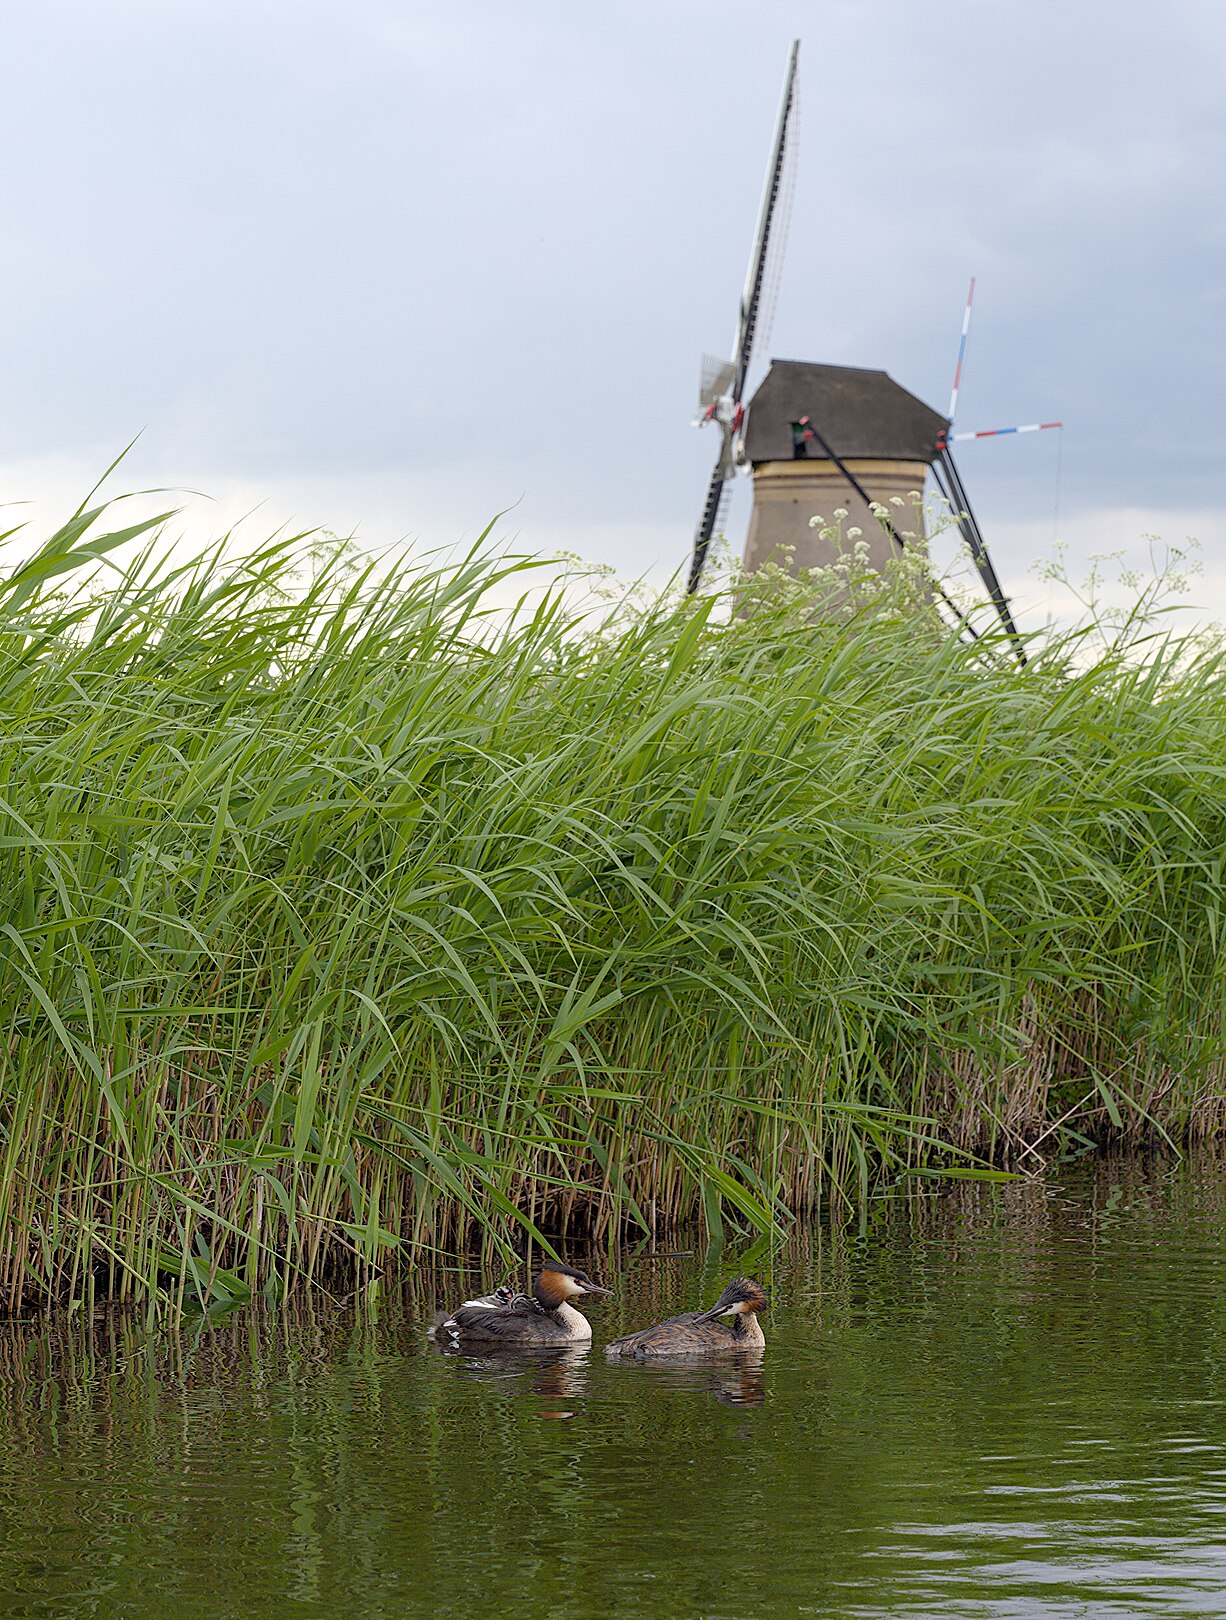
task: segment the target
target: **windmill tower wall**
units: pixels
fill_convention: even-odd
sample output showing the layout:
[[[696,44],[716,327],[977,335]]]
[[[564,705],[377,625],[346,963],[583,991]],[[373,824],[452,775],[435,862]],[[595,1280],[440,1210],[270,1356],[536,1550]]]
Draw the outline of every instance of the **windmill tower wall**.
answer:
[[[822,527],[839,527],[834,511],[847,511],[841,530],[848,549],[856,541],[847,532],[856,527],[869,553],[869,565],[879,570],[897,554],[897,546],[839,468],[804,429],[806,417],[874,502],[888,506],[898,532],[912,531],[922,539],[922,517],[911,496],[923,491],[925,475],[948,425],[947,420],[894,382],[884,371],[775,360],[751,402],[746,421],[743,452],[754,468],[754,504],[743,558],[746,570],[755,570],[774,560],[797,573],[834,562],[840,546],[819,532]]]
[[[841,526],[833,514],[840,509],[848,512],[840,531],[848,548],[855,542],[849,530],[860,529],[860,539],[867,545],[869,566],[879,571],[898,553],[896,544],[833,463],[823,459],[781,463],[763,463],[754,468],[754,502],[744,553],[745,569],[755,571],[774,559],[795,573],[832,564],[840,550],[836,541],[819,531]],[[893,522],[901,537],[922,531],[922,514],[911,498],[917,491],[922,495],[927,467],[923,462],[851,459],[844,462],[875,503],[890,507]],[[898,509],[891,504],[895,496],[904,504]]]

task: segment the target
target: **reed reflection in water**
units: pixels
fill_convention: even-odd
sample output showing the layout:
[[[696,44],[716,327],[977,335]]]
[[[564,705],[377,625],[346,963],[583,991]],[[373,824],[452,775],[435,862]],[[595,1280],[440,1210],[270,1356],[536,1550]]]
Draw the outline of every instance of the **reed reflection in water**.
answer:
[[[592,1308],[595,1345],[521,1356],[445,1354],[426,1340],[425,1325],[456,1279],[419,1277],[406,1294],[366,1310],[238,1314],[179,1333],[152,1332],[122,1314],[0,1326],[0,1584],[11,1614],[147,1617],[525,1612],[570,1615],[1101,1616],[1226,1612],[1226,1176],[1218,1166],[1121,1163],[1028,1186],[882,1201],[857,1237],[810,1231],[774,1256],[765,1353],[713,1363],[606,1363],[603,1342],[671,1311],[707,1304],[739,1266],[734,1253],[692,1259],[602,1258],[618,1297]]]

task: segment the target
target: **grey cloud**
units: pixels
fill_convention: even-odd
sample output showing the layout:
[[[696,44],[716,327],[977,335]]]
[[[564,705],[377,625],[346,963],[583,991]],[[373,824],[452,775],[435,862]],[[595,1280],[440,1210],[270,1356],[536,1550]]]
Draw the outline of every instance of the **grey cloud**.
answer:
[[[960,426],[1063,417],[1061,499],[1068,508],[1220,504],[1223,464],[1217,370],[1226,330],[1218,198],[1224,188],[1226,15],[1215,2],[1075,8],[1049,0],[1012,8],[955,0],[936,13],[905,0],[800,5],[640,0],[597,11],[562,3],[354,4],[65,5],[7,9],[0,133],[6,247],[0,438],[9,461],[53,451],[100,455],[145,425],[141,466],[195,484],[216,470],[285,484],[322,468],[354,479],[395,470],[415,478],[424,509],[470,528],[489,515],[466,504],[524,500],[524,536],[571,521],[611,534],[673,533],[683,554],[714,445],[689,430],[699,355],[730,337],[788,42],[802,34],[801,171],[771,352],[884,367],[939,408],[947,397],[967,274],[980,277]],[[967,447],[962,462],[985,525],[1034,519],[1037,546],[1053,509],[1057,448],[1036,441]]]

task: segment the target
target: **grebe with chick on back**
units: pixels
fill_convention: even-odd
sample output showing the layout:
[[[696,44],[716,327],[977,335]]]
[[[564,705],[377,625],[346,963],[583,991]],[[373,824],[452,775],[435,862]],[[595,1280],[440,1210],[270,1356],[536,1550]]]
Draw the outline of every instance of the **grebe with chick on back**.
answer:
[[[611,1291],[596,1284],[581,1271],[553,1261],[546,1261],[539,1272],[531,1294],[515,1294],[505,1287],[488,1296],[467,1301],[452,1311],[439,1311],[429,1335],[439,1343],[455,1347],[469,1344],[519,1346],[534,1348],[590,1343],[592,1335],[591,1323],[568,1302],[585,1294],[608,1295]]]
[[[640,1360],[670,1357],[696,1357],[760,1349],[766,1343],[757,1314],[768,1305],[767,1295],[761,1285],[747,1276],[730,1283],[714,1306],[705,1311],[684,1313],[614,1341],[605,1347],[606,1356]],[[726,1314],[733,1317],[731,1325],[716,1320]]]

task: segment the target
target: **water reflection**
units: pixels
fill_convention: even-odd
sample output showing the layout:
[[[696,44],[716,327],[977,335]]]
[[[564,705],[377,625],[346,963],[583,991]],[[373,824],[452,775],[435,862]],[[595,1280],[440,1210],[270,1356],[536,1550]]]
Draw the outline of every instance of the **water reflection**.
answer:
[[[736,1269],[736,1256],[628,1261],[589,1347],[477,1355],[430,1346],[423,1330],[455,1279],[413,1279],[414,1293],[364,1312],[243,1313],[168,1335],[121,1311],[44,1323],[0,1324],[0,1585],[14,1614],[200,1618],[237,1612],[396,1616],[439,1609],[438,1592],[462,1592],[467,1609],[576,1615],[1117,1616],[1223,1613],[1226,1581],[1226,1173],[1132,1162],[1039,1185],[957,1191],[875,1206],[861,1236],[805,1232],[774,1261],[769,1343],[763,1353],[705,1363],[606,1363],[600,1346],[633,1324],[699,1305]]]
[[[743,1358],[737,1368],[731,1370],[711,1386],[716,1400],[729,1405],[760,1405],[765,1399],[765,1388],[762,1370],[762,1356],[759,1352],[755,1360],[749,1357]]]
[[[486,1382],[520,1382],[542,1397],[546,1404],[562,1405],[582,1399],[587,1390],[590,1344],[547,1348],[490,1347],[477,1354],[470,1350],[430,1340],[430,1348],[434,1354],[459,1365],[463,1376]],[[575,1415],[571,1410],[541,1411],[542,1417],[569,1418]]]
[[[591,1353],[590,1345],[544,1349],[491,1348],[480,1354],[431,1341],[432,1353],[458,1365],[461,1375],[478,1381],[519,1383],[544,1399],[545,1404],[574,1407],[588,1394]],[[702,1359],[674,1359],[616,1364],[630,1377],[639,1375],[677,1391],[692,1391],[707,1394],[726,1405],[760,1405],[765,1399],[762,1349],[752,1349],[736,1355]],[[541,1410],[541,1417],[573,1418],[574,1410]]]
[[[753,1406],[762,1404],[765,1399],[763,1368],[765,1352],[758,1347],[735,1354],[695,1359],[677,1358],[614,1361],[610,1366],[610,1375],[631,1380],[638,1378],[655,1382],[665,1390],[698,1392],[712,1395],[716,1401],[726,1405]]]

